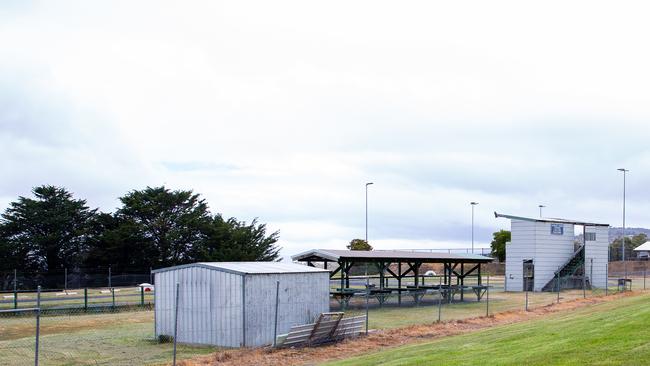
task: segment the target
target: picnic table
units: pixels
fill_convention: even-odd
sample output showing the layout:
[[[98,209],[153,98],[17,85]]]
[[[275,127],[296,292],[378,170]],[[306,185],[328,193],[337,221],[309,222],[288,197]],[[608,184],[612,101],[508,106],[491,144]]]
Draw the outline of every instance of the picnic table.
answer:
[[[378,289],[374,288],[376,289],[371,289],[369,295],[375,297],[378,301],[380,306],[382,306],[386,301],[393,293],[391,289],[386,288],[382,289]]]
[[[485,294],[489,286],[485,285],[476,285],[474,286],[470,286],[477,297],[477,301],[479,301],[480,302],[482,298]]]
[[[353,297],[358,294],[365,294],[366,290],[361,290],[346,288],[340,289],[342,288],[338,288],[330,292],[330,295],[336,300],[343,309],[345,309]]]

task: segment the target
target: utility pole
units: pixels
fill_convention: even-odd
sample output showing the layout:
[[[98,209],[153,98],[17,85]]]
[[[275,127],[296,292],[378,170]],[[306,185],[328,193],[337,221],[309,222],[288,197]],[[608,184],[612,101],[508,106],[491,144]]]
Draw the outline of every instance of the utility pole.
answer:
[[[478,202],[472,202],[474,201],[470,202],[470,204],[472,209],[472,213],[471,232],[471,239],[472,255],[474,252],[474,208],[477,204],[478,206]]]
[[[625,230],[626,222],[625,223],[626,215],[626,173],[630,171],[624,168],[620,168],[616,170],[623,172],[623,216],[622,239],[622,258],[624,266],[624,278],[626,283],[627,277],[627,269],[625,255],[625,250],[626,234]]]

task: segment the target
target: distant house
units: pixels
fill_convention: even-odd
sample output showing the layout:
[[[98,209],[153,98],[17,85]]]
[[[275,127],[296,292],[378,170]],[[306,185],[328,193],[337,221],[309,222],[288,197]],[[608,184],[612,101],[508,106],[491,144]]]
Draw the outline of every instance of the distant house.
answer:
[[[583,281],[586,285],[604,288],[606,284],[609,239],[608,238],[609,224],[603,224],[552,218],[531,218],[494,213],[496,217],[511,219],[511,242],[506,244],[506,291],[553,291],[558,289],[557,274],[560,279],[559,284],[560,288],[573,288],[582,287]],[[575,226],[581,226],[583,242],[576,245]]]
[[[635,248],[634,250],[637,254],[637,258],[647,260],[650,258],[650,241],[648,241],[643,244]]]

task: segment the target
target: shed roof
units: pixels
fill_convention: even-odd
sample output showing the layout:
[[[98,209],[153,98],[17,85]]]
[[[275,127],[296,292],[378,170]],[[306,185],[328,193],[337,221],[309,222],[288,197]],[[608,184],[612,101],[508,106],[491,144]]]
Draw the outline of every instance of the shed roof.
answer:
[[[387,259],[405,261],[418,261],[438,263],[451,262],[471,262],[475,263],[482,262],[490,262],[494,259],[485,256],[473,254],[462,254],[438,252],[420,252],[393,250],[356,251],[350,250],[319,249],[312,250],[297,254],[291,257],[294,261],[321,260],[325,260],[337,262],[340,260],[350,260],[359,262],[363,260],[374,261],[382,259]]]
[[[192,267],[200,267],[215,270],[239,274],[271,274],[294,273],[330,272],[329,271],[300,264],[284,262],[198,262],[194,263],[157,269],[152,271],[154,273],[162,272]]]
[[[537,222],[560,223],[587,226],[604,226],[609,227],[609,224],[596,223],[590,222],[581,221],[564,219],[558,218],[533,218],[518,216],[504,214],[500,214],[496,212],[494,212],[496,218],[502,217],[509,219],[526,221]]]

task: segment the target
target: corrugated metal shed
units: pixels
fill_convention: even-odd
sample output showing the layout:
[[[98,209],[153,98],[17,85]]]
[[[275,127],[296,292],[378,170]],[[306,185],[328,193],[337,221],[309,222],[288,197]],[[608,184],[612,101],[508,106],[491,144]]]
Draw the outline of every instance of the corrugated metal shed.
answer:
[[[329,271],[292,263],[268,262],[203,262],[155,270],[155,310],[156,336],[173,335],[175,314],[176,285],[179,284],[178,327],[178,342],[190,344],[205,344],[229,347],[249,346],[253,347],[271,344],[273,340],[275,309],[276,286],[279,281],[278,333],[286,332],[293,326],[312,322],[321,313],[329,311]]]

